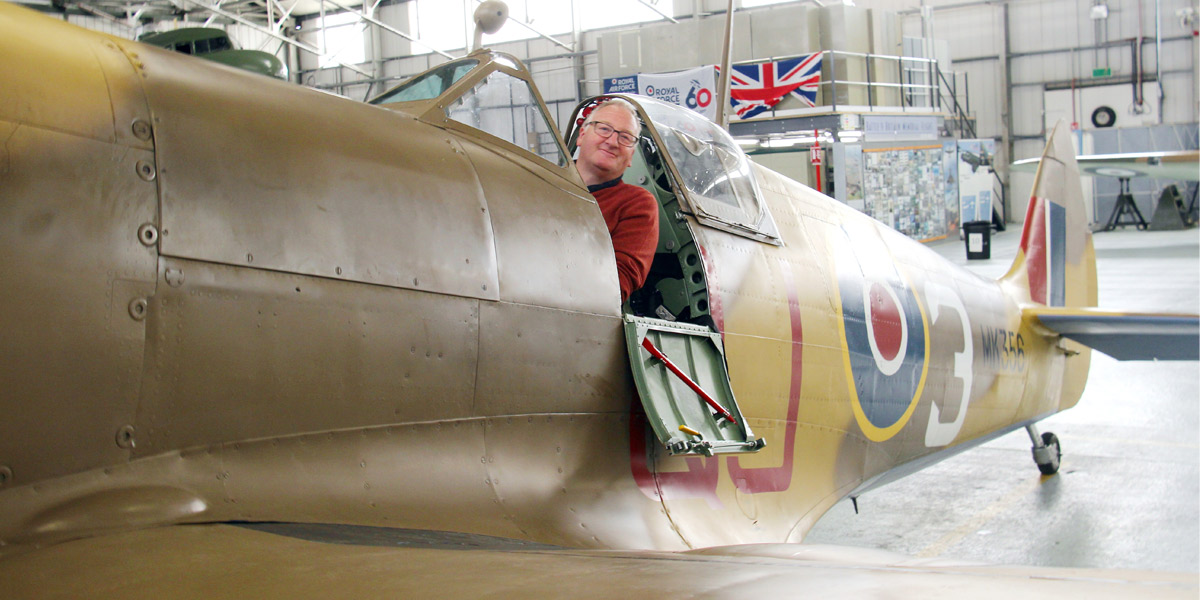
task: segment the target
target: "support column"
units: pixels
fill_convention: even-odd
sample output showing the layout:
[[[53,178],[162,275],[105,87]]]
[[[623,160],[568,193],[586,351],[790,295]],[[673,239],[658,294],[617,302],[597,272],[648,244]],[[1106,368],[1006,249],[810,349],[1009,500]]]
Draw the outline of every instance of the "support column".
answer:
[[[1003,51],[1000,56],[1001,60],[1002,87],[1005,91],[1001,108],[1002,119],[1001,134],[1001,146],[1004,152],[1002,164],[1008,165],[1012,160],[1014,149],[1012,131],[1014,122],[1013,109],[1010,25],[1009,4],[1004,3],[1000,6],[1002,13]],[[1001,180],[1003,191],[1001,196],[1004,200],[1001,217],[1006,224],[1013,222],[1010,177],[1010,171],[1007,167],[1003,170],[1004,176]]]

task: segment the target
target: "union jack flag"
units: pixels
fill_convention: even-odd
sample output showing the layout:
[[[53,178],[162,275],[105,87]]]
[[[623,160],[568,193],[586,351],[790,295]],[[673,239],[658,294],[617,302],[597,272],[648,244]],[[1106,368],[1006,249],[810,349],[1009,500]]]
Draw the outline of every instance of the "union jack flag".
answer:
[[[750,65],[733,65],[731,71],[731,105],[741,119],[750,118],[774,106],[790,93],[794,94],[808,106],[814,106],[821,75],[821,52],[795,58]]]

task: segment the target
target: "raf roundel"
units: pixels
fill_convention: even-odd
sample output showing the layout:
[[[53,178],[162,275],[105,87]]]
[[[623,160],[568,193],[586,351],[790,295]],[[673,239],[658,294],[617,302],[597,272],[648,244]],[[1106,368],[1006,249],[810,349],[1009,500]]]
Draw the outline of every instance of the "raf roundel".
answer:
[[[880,371],[887,376],[894,375],[901,367],[907,353],[908,323],[900,306],[900,301],[894,290],[884,282],[871,282],[870,286],[864,286],[865,295],[864,300],[867,316],[864,320],[868,331],[867,337],[873,357]]]
[[[837,260],[837,281],[841,312],[840,327],[844,345],[843,358],[848,386],[857,422],[868,439],[879,441],[890,439],[902,428],[911,416],[921,395],[927,373],[927,327],[924,313],[913,290],[893,265],[885,265],[875,258],[887,253],[850,244],[846,238]]]

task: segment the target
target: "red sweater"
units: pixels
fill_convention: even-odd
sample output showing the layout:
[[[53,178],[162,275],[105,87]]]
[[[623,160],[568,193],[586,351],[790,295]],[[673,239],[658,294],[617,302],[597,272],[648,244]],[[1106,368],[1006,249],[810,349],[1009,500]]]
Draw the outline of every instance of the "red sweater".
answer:
[[[644,284],[658,244],[658,219],[659,209],[655,197],[645,189],[617,179],[589,187],[599,206],[611,236],[616,258],[622,301],[626,300],[632,292]]]

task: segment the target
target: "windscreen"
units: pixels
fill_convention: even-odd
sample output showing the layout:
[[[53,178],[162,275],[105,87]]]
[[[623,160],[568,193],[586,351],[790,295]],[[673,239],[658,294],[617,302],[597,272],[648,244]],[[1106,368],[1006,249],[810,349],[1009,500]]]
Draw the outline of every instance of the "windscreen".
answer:
[[[719,219],[755,229],[760,221],[761,210],[749,161],[727,132],[695,112],[648,98],[637,97],[637,101],[647,113],[659,134],[691,199],[704,211]]]
[[[502,71],[493,71],[483,80],[445,109],[449,118],[512,143],[561,166],[566,164],[566,158],[558,143],[555,130],[543,112],[527,82]]]
[[[396,88],[371,100],[371,104],[382,104],[426,100],[438,97],[448,88],[463,77],[478,65],[478,61],[473,59],[448,63],[407,81]]]

